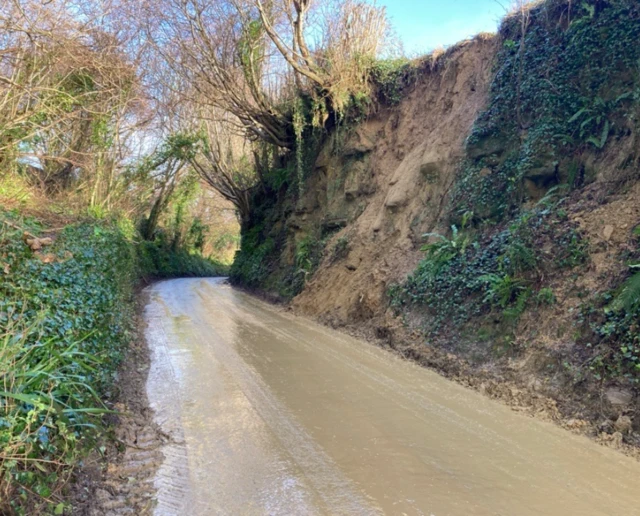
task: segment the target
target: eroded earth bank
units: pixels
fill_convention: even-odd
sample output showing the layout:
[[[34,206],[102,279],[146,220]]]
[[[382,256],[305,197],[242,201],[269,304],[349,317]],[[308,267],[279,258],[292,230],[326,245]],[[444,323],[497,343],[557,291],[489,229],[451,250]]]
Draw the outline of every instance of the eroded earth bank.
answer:
[[[640,225],[639,61],[640,5],[634,1],[603,1],[577,7],[571,2],[554,0],[533,4],[523,25],[519,16],[507,17],[497,35],[482,35],[397,70],[367,111],[326,134],[307,134],[303,175],[301,180],[294,160],[266,174],[267,186],[252,193],[252,218],[244,224],[241,250],[232,269],[232,283],[286,304],[296,313],[365,338],[510,405],[630,453],[637,453],[639,420],[637,386],[640,363],[638,273]]]

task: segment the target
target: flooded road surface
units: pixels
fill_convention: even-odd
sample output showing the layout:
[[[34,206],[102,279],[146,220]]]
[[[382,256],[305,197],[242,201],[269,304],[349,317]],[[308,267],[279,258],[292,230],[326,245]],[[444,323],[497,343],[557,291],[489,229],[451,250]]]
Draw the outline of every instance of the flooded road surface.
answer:
[[[630,516],[640,514],[640,464],[582,438],[518,414],[497,403],[383,351],[300,318],[281,313],[263,303],[224,284],[222,280],[188,279],[163,282],[150,287],[150,303],[146,308],[147,338],[153,354],[147,392],[163,430],[173,438],[163,451],[167,458],[157,477],[159,515],[343,515],[375,514],[445,516],[498,515],[506,516],[575,515]]]

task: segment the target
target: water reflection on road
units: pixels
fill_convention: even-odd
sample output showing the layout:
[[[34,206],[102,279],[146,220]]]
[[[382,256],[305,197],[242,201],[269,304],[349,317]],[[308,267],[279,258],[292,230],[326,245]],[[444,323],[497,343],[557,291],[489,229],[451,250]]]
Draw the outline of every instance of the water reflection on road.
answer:
[[[515,516],[566,515],[626,516],[640,514],[640,464],[548,424],[513,413],[508,408],[371,346],[294,316],[282,313],[216,279],[185,279],[162,282],[150,287],[150,302],[146,309],[147,339],[153,353],[148,392],[159,423],[172,438],[163,451],[167,458],[155,481],[159,489],[156,514],[302,515],[379,514],[454,516],[489,515]]]

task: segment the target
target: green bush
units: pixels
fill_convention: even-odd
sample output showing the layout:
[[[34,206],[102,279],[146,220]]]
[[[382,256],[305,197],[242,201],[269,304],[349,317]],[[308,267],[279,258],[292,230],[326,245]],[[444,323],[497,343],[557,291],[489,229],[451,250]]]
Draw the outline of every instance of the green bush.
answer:
[[[206,258],[196,252],[190,252],[182,248],[174,249],[171,246],[158,241],[141,241],[137,246],[140,272],[142,276],[148,279],[159,278],[190,277],[201,277],[220,276],[227,274],[227,267],[221,264]]]
[[[371,82],[373,83],[378,99],[382,102],[390,106],[398,104],[402,100],[405,89],[417,80],[419,69],[416,63],[404,58],[398,58],[396,59],[384,59],[376,61],[373,66],[371,72]]]

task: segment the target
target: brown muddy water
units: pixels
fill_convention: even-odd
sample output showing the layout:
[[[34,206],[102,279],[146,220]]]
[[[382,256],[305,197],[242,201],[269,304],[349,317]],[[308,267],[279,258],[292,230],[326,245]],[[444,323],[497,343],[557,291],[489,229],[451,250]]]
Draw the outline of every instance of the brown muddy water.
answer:
[[[496,515],[506,516],[575,515],[627,516],[640,514],[640,463],[548,424],[514,413],[510,409],[377,348],[308,321],[281,312],[229,286],[219,279],[183,279],[163,282],[150,287],[150,301],[145,313],[152,362],[147,389],[158,422],[172,440],[163,450],[165,460],[154,482],[158,490],[157,515],[346,515],[375,514],[445,516]]]

